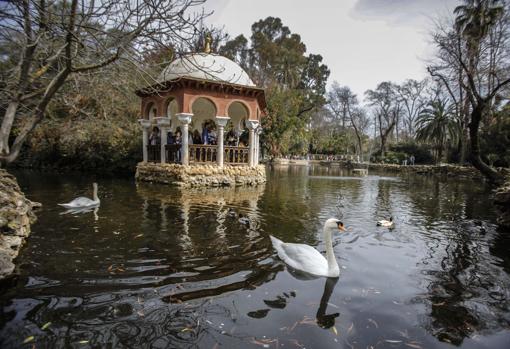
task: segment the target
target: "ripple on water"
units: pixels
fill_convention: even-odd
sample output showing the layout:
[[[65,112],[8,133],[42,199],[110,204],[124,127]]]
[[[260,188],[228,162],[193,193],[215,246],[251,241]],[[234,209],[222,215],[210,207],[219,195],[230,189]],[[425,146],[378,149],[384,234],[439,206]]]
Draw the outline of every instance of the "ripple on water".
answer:
[[[119,179],[99,179],[102,208],[97,212],[61,215],[55,204],[74,196],[89,185],[89,178],[20,174],[19,178],[29,197],[44,204],[33,234],[20,256],[20,276],[16,285],[1,295],[0,342],[2,347],[19,347],[27,337],[33,336],[36,347],[241,347],[281,346],[286,347],[382,347],[441,348],[451,343],[467,349],[485,345],[492,348],[506,348],[510,337],[510,238],[496,228],[487,188],[478,183],[445,180],[424,176],[393,177],[385,174],[356,177],[339,169],[291,166],[270,170],[266,186],[254,188],[186,190]],[[331,217],[341,218],[348,232],[334,236],[334,251],[341,268],[341,277],[335,281],[306,277],[287,269],[276,256],[268,238],[270,233],[286,241],[311,244],[324,252],[321,229],[324,220]],[[395,230],[377,227],[375,221],[394,216]]]

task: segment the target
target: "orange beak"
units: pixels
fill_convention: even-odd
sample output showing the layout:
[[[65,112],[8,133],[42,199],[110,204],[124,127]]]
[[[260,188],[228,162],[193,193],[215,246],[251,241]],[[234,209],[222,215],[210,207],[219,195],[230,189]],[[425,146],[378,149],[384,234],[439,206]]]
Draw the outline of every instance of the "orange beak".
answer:
[[[338,225],[338,229],[341,231],[346,231],[345,227],[342,225]]]

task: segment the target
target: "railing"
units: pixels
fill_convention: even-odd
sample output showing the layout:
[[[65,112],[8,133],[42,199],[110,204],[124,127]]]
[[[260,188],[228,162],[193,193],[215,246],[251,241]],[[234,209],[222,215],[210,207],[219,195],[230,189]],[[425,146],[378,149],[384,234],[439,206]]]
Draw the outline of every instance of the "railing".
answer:
[[[194,145],[189,145],[189,162],[199,163],[216,162],[217,160],[217,145],[198,145],[192,144]]]
[[[225,146],[224,149],[224,162],[230,164],[248,164],[249,148],[247,147]]]
[[[161,149],[160,145],[147,145],[148,157],[148,161],[151,162],[160,162],[161,160]]]
[[[165,144],[166,157],[167,163],[180,163],[182,154],[181,153],[181,144],[167,144],[166,146]]]
[[[211,145],[189,144],[189,163],[216,163],[218,146],[216,145]],[[233,165],[242,164],[248,164],[249,152],[249,147],[237,146],[224,146],[224,163]],[[165,146],[166,163],[180,163],[182,159],[181,144],[171,144]],[[148,145],[147,148],[149,162],[161,162],[161,145]]]

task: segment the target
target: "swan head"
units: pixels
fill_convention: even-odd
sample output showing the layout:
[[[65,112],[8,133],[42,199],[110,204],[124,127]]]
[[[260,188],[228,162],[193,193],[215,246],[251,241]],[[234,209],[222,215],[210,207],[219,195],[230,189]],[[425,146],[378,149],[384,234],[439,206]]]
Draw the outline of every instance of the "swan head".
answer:
[[[324,225],[324,228],[330,230],[334,230],[345,231],[345,228],[343,222],[335,218],[331,218],[327,220]]]

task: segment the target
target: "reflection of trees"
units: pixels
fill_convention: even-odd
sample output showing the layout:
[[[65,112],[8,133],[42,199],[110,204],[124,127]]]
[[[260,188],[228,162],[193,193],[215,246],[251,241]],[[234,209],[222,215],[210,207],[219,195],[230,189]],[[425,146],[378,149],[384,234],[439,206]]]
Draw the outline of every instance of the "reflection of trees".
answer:
[[[208,299],[201,302],[193,302],[180,305],[176,304],[170,305],[153,299],[149,302],[143,301],[143,295],[119,294],[99,294],[82,297],[47,297],[19,300],[14,305],[16,312],[29,322],[31,326],[21,331],[17,324],[8,324],[0,329],[0,338],[3,348],[19,348],[27,336],[34,335],[35,340],[29,347],[46,348],[99,347],[116,348],[159,348],[210,347],[208,340],[220,335],[221,329],[204,319],[217,317],[230,318],[234,316],[231,309],[218,304],[212,304]],[[38,329],[49,320],[41,315],[51,313],[51,326],[43,333]],[[222,341],[247,339],[233,334],[228,337],[222,337]]]
[[[428,247],[428,252],[423,265],[436,266],[424,271],[428,282],[427,293],[417,300],[423,301],[429,310],[429,315],[424,326],[438,339],[456,345],[461,345],[465,337],[470,337],[477,333],[488,333],[500,329],[501,321],[508,321],[506,310],[509,305],[504,293],[510,283],[509,275],[501,272],[501,268],[493,263],[494,259],[492,255],[507,256],[509,251],[508,241],[501,243],[498,237],[491,243],[492,234],[480,234],[480,224],[471,218],[484,218],[488,211],[486,207],[487,201],[479,199],[486,194],[468,182],[458,181],[440,181],[436,178],[414,179],[410,185],[417,189],[409,192],[410,199],[424,221],[426,229],[422,234]],[[425,187],[434,189],[425,193],[416,182],[423,180],[433,181]],[[493,245],[489,251],[488,244]]]
[[[432,334],[440,340],[450,342],[456,345],[460,345],[465,337],[470,336],[473,331],[483,329],[483,324],[479,322],[476,314],[471,313],[471,309],[467,308],[464,302],[468,300],[476,291],[469,282],[469,276],[474,270],[468,271],[469,268],[476,268],[476,260],[473,256],[472,246],[469,240],[464,236],[459,236],[457,240],[450,241],[446,249],[446,256],[443,257],[440,264],[442,270],[429,271],[427,275],[434,276],[428,287],[428,294],[426,297],[430,303],[430,313],[431,321],[428,327]]]

